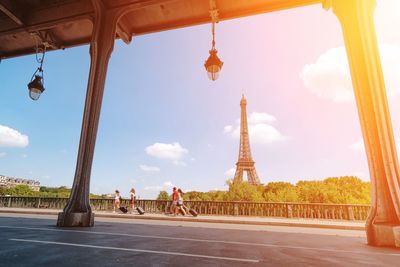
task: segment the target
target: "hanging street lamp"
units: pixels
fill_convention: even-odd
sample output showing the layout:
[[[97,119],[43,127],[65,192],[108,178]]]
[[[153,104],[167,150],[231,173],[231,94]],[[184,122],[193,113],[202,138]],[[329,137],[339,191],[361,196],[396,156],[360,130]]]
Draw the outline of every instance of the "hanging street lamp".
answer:
[[[218,20],[218,9],[214,9],[209,12],[211,13],[210,14],[212,19],[212,47],[210,51],[209,52],[210,54],[204,65],[207,71],[209,79],[213,81],[217,80],[219,76],[219,72],[221,71],[223,64],[223,63],[219,58],[217,55],[217,51],[215,48],[215,24]]]
[[[45,89],[43,85],[43,76],[39,75],[34,75],[28,85],[29,95],[32,100],[38,100],[40,96],[43,92]]]
[[[219,73],[223,65],[223,63],[219,58],[217,55],[217,51],[214,46],[214,40],[213,42],[213,46],[211,50],[209,51],[210,55],[208,59],[206,61],[204,65],[207,71],[209,79],[214,81],[218,79],[219,75]]]
[[[46,50],[46,46],[44,43],[44,48],[42,49],[37,46],[36,49],[36,59],[37,61],[40,65],[34,73],[30,81],[27,86],[29,91],[29,97],[33,100],[35,101],[39,99],[41,94],[45,91],[44,84],[44,74],[42,66],[43,66],[44,58]],[[40,52],[43,55],[39,56]]]

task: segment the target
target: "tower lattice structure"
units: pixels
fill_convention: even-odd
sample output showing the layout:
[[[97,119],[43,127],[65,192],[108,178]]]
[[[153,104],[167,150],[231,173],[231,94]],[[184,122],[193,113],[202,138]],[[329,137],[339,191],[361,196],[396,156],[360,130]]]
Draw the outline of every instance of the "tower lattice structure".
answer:
[[[243,182],[243,172],[246,170],[249,184],[256,185],[261,184],[255,168],[255,162],[253,161],[251,153],[249,136],[247,118],[247,110],[246,112],[247,101],[243,94],[240,103],[241,110],[240,131],[240,137],[239,154],[238,161],[236,164],[236,170],[234,178],[234,183],[239,183]]]

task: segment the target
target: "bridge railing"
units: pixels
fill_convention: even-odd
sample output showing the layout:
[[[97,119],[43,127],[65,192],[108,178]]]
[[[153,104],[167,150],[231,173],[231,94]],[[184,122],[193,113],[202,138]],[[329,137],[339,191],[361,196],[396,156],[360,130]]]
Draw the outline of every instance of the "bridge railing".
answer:
[[[370,209],[370,205],[340,204],[299,203],[247,202],[206,201],[185,201],[185,205],[196,210],[199,214],[208,215],[249,216],[274,217],[301,218],[327,219],[340,220],[366,220]],[[66,205],[68,198],[44,197],[30,197],[0,196],[0,207],[31,208],[38,208],[61,209]],[[144,208],[147,213],[163,213],[169,210],[171,201],[159,200],[141,200],[136,200],[135,205]],[[113,209],[114,199],[106,199],[92,198],[90,201],[93,209],[99,211],[109,211]],[[123,200],[121,206],[129,206],[129,200]]]

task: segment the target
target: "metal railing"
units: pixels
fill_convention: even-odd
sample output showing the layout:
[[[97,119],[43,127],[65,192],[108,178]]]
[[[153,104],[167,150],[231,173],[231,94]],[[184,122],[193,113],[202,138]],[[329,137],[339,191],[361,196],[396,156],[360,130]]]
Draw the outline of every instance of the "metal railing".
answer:
[[[297,203],[248,202],[205,201],[185,201],[185,205],[196,210],[199,214],[208,215],[249,216],[274,217],[301,218],[325,219],[340,220],[366,220],[370,209],[370,205],[340,204]],[[63,209],[67,202],[68,198],[30,197],[0,196],[0,207],[31,208]],[[164,213],[169,209],[170,201],[162,200],[141,200],[136,200],[135,205],[143,208],[149,213]],[[113,210],[114,199],[104,199],[94,198],[90,200],[93,209],[99,211]],[[125,206],[129,206],[129,200],[123,200],[121,205]]]

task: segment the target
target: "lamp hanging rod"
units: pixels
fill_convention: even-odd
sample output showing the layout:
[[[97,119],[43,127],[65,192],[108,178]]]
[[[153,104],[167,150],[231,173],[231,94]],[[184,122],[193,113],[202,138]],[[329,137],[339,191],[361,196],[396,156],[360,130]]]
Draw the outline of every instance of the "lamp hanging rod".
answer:
[[[212,25],[212,47],[214,50],[215,46],[215,23],[218,23],[219,21],[219,15],[217,7],[216,2],[215,0],[209,0],[209,3],[210,11],[209,11],[211,19]]]

